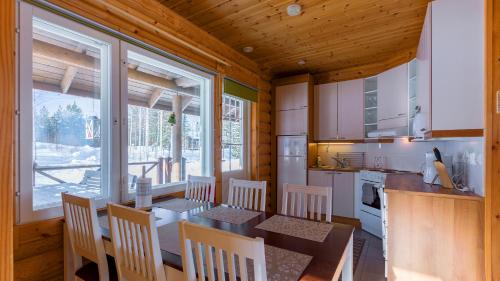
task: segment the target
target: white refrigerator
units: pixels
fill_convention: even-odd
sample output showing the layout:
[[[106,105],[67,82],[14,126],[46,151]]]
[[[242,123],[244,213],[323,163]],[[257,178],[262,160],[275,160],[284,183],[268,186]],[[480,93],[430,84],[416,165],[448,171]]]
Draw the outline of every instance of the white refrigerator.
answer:
[[[277,210],[279,214],[281,212],[282,204],[281,206],[283,191],[283,183],[306,185],[307,181],[307,171],[308,167],[307,158],[307,136],[278,136],[277,147]]]

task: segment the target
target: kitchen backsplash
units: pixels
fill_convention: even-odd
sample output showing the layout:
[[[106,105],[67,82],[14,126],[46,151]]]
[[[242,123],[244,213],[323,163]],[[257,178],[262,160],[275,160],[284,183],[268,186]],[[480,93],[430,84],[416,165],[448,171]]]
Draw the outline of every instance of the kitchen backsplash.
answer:
[[[338,152],[365,152],[366,167],[376,167],[378,163],[383,163],[384,168],[422,172],[424,168],[425,156],[425,152],[432,152],[432,147],[438,147],[442,154],[452,156],[455,168],[461,162],[466,163],[465,178],[467,185],[473,189],[475,193],[484,196],[483,173],[483,138],[470,138],[461,140],[443,141],[409,142],[407,139],[396,139],[394,143],[384,144],[373,143],[359,144],[318,144],[318,155],[321,157],[322,165],[336,165],[335,161],[330,158]]]

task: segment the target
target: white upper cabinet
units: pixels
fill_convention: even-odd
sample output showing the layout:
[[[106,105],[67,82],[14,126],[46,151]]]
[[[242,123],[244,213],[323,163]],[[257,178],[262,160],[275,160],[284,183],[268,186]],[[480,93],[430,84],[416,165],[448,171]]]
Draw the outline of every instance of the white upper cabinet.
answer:
[[[357,79],[356,80],[344,81],[338,83],[338,135],[340,139],[363,139],[364,137],[364,79]]]
[[[393,68],[378,75],[378,95],[377,99],[378,107],[378,129],[389,129],[407,126],[408,118],[408,64],[403,64],[394,68]]]
[[[308,131],[308,111],[306,107],[301,109],[285,110],[276,112],[276,135],[307,135]]]
[[[432,12],[432,88],[431,92],[432,100],[432,130],[450,130],[483,128],[484,78],[484,1],[472,0],[439,0],[431,2]]]
[[[303,83],[298,83],[280,86],[276,87],[276,111],[287,110],[299,109],[308,107],[308,82],[301,82]]]
[[[327,140],[336,139],[338,135],[338,83],[330,83],[326,84],[322,84],[315,86],[315,97],[314,101],[315,107],[315,136],[316,140]]]
[[[470,0],[438,0],[430,3],[427,12],[417,51],[417,104],[421,106],[421,110],[426,120],[420,129],[427,131],[447,131],[483,128],[484,64],[484,1]],[[461,136],[459,132],[454,136]]]

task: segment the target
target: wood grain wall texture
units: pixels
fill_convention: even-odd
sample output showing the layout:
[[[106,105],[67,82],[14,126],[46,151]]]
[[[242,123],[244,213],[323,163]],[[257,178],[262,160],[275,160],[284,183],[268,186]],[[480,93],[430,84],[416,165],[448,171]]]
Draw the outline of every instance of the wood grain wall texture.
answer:
[[[14,58],[15,44],[15,1],[0,1],[0,109],[0,131],[1,135],[0,142],[0,281],[12,280],[13,272],[13,230],[14,206],[13,194],[14,176],[13,154],[14,150],[13,142],[14,138],[14,111],[15,89],[15,62]]]
[[[260,73],[256,64],[200,29],[153,0],[83,0],[78,2],[67,0],[50,0],[49,2],[166,51],[217,72],[214,92],[215,118],[214,122],[215,136],[215,173],[219,187],[221,183],[220,150],[221,135],[220,116],[221,112],[222,78],[226,76],[259,89],[259,102],[253,106],[255,114],[252,148],[254,164],[252,164],[252,179],[267,180],[270,187],[271,173],[270,139],[271,125],[271,104],[270,86],[267,78]],[[63,280],[63,251],[62,224],[60,218],[23,225],[14,226],[14,273],[16,281]],[[5,143],[0,142],[0,151],[13,149],[12,141]],[[0,114],[13,118],[13,111],[2,110]],[[1,197],[12,203],[13,194]],[[13,214],[10,212],[8,225],[13,226]],[[14,76],[5,78],[13,85]],[[13,5],[15,1],[0,1],[3,5],[7,2]],[[10,26],[13,38],[14,26],[13,22]],[[2,176],[0,180],[9,179],[14,177]],[[0,99],[0,106],[5,102],[9,101],[5,99]],[[0,174],[9,173],[4,169],[0,169]],[[12,192],[14,188],[8,188],[5,192]],[[179,42],[179,38],[186,41]],[[1,51],[8,50],[2,47]],[[4,202],[0,201],[2,208]]]

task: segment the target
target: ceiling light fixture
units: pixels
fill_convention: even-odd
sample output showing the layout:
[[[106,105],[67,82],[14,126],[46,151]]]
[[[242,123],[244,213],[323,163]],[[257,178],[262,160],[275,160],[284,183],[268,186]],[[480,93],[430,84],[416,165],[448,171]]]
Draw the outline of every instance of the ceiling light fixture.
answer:
[[[302,10],[302,9],[301,5],[294,3],[296,4],[292,4],[288,6],[287,7],[287,14],[290,16],[297,16],[301,14]]]
[[[297,63],[302,66],[306,64],[306,61],[302,59],[297,62]]]
[[[248,53],[254,52],[252,51],[254,50],[252,46],[247,46],[243,48],[243,52]]]

